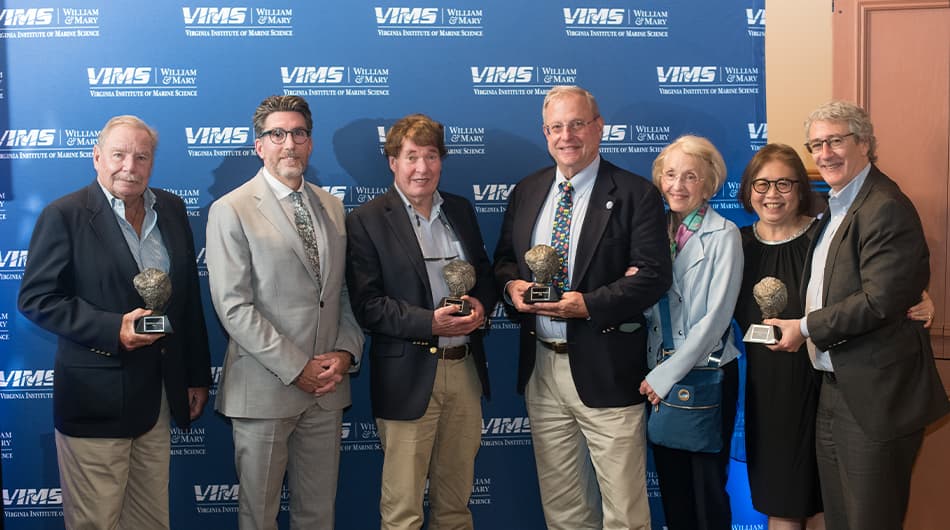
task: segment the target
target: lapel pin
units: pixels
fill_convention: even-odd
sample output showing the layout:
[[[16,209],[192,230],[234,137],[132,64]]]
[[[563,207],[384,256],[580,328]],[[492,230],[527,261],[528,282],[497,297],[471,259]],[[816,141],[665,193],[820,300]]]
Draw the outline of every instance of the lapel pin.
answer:
[[[606,203],[605,207],[609,210],[613,208],[614,204],[614,202],[610,200],[609,199]]]

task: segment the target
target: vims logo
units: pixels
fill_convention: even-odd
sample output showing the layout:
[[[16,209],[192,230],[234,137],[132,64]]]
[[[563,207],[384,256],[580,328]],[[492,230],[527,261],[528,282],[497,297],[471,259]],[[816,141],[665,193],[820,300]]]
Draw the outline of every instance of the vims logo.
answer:
[[[286,85],[307,85],[338,84],[343,82],[345,70],[345,67],[341,66],[280,66],[282,83]]]
[[[766,14],[765,9],[760,8],[760,9],[747,8],[745,9],[747,24],[750,28],[755,27],[764,28],[766,24]]]
[[[386,140],[386,136],[388,131],[384,126],[377,126],[378,140],[380,144],[381,152]]]
[[[628,127],[627,125],[607,124],[605,123],[602,134],[602,142],[622,142],[626,140]]]
[[[240,492],[239,484],[210,484],[206,485],[196,484],[193,487],[195,502],[199,512],[202,512],[202,508],[223,508],[232,507],[236,510]],[[208,511],[219,511],[217,510],[205,510]]]
[[[510,321],[506,312],[505,307],[503,302],[499,301],[494,307],[489,316],[492,329],[517,329],[519,328],[518,324]]]
[[[206,247],[201,247],[196,256],[196,263],[198,271],[199,277],[207,277],[208,275],[206,256]]]
[[[491,418],[483,418],[482,423],[482,446],[506,446],[527,445],[531,445],[531,436],[530,421],[528,417],[495,417]]]
[[[0,134],[0,148],[5,147],[53,147],[57,134],[57,129],[5,129]]]
[[[9,370],[5,371],[0,371],[0,391],[15,391],[15,390],[52,388],[54,383],[54,370]]]
[[[340,185],[327,185],[321,187],[330,194],[344,202],[346,202],[347,196],[347,187]]]
[[[377,25],[432,25],[438,23],[439,9],[435,7],[374,7]]]
[[[535,74],[535,68],[532,66],[471,66],[472,82],[479,85],[503,84],[530,84],[534,80]]]
[[[753,152],[757,151],[767,143],[768,134],[767,127],[767,123],[761,122],[755,123],[747,123],[747,129],[750,142],[750,148]]]
[[[250,127],[225,127],[204,126],[200,127],[185,127],[186,142],[190,146],[210,146],[215,145],[224,146],[243,145],[247,144],[250,137]]]
[[[8,250],[6,251],[0,251],[0,271],[22,271],[26,264],[28,256],[28,250]]]
[[[490,435],[501,434],[505,435],[512,434],[531,434],[530,421],[528,417],[494,417],[492,418],[482,418],[482,435]]]
[[[195,157],[247,156],[252,157],[256,155],[249,127],[227,127],[202,126],[198,127],[185,127],[185,134],[188,156]]]
[[[473,184],[473,194],[475,202],[499,202],[506,203],[511,192],[515,188],[516,184]]]
[[[656,66],[658,82],[662,84],[693,84],[714,83],[717,78],[718,68],[715,66]]]
[[[48,510],[57,510],[61,516],[62,494],[61,488],[4,488],[2,492],[3,496],[3,505],[8,517],[47,517],[52,515]]]
[[[566,25],[575,26],[603,26],[622,25],[626,17],[626,10],[618,8],[605,8],[583,7],[581,8],[563,8],[564,21]]]
[[[221,376],[223,370],[222,366],[212,366],[211,369],[212,381],[211,386],[209,389],[209,395],[214,397],[217,393]],[[204,252],[204,248],[202,248],[202,253]]]
[[[485,214],[494,213],[503,213],[506,211],[508,199],[510,194],[516,186],[515,184],[473,184],[473,196],[475,203],[476,212]]]
[[[26,9],[4,9],[0,10],[0,26],[9,27],[15,27],[48,25],[53,22],[54,8],[28,8]]]
[[[90,86],[127,86],[148,85],[151,81],[152,71],[152,67],[133,66],[129,67],[103,67],[99,68],[91,67],[87,68],[88,82]]]
[[[757,141],[766,142],[768,133],[767,130],[767,123],[760,122],[758,123],[747,123],[747,127],[750,140]]]
[[[185,25],[243,25],[247,21],[248,7],[181,7]]]

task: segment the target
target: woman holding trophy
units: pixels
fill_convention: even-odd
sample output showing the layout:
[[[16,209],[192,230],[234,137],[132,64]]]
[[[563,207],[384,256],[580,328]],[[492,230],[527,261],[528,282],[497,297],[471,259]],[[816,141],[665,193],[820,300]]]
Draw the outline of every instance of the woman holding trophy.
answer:
[[[745,168],[740,186],[740,199],[745,209],[758,215],[759,221],[741,229],[744,258],[744,273],[734,316],[743,330],[753,328],[746,334],[747,370],[745,412],[745,438],[749,480],[754,508],[769,516],[769,529],[824,529],[824,521],[815,450],[815,421],[821,381],[821,373],[814,370],[804,344],[797,352],[771,351],[764,344],[775,342],[763,332],[761,340],[751,337],[764,318],[800,318],[804,309],[799,289],[808,252],[819,223],[811,216],[813,196],[805,167],[794,148],[783,144],[769,144],[760,149]],[[932,322],[933,304],[924,292],[922,302],[908,311],[908,317]],[[784,306],[767,303],[764,299],[780,298],[773,287],[765,296],[756,291],[769,284],[783,285],[787,298]]]

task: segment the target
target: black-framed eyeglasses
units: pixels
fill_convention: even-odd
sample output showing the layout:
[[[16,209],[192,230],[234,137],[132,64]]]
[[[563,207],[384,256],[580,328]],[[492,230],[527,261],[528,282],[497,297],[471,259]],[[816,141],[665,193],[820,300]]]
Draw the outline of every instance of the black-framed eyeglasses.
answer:
[[[854,132],[842,135],[835,135],[822,139],[815,139],[807,141],[804,145],[806,149],[809,153],[814,153],[822,150],[823,145],[827,143],[829,147],[833,150],[840,148],[843,144],[845,138],[856,135]]]
[[[286,137],[290,134],[295,144],[304,144],[311,135],[311,131],[307,129],[298,128],[288,131],[281,128],[275,128],[270,130],[264,131],[259,135],[262,137],[267,136],[274,144],[281,145],[285,142]]]
[[[544,132],[549,135],[560,135],[565,129],[572,134],[578,132],[598,119],[601,115],[596,115],[595,117],[587,121],[579,119],[573,120],[567,123],[556,123],[548,125],[547,124],[543,126]]]
[[[791,192],[795,184],[799,183],[794,180],[781,178],[776,180],[758,179],[753,180],[751,184],[753,190],[760,194],[764,194],[768,192],[770,188],[774,185],[776,190],[781,194],[787,194]]]

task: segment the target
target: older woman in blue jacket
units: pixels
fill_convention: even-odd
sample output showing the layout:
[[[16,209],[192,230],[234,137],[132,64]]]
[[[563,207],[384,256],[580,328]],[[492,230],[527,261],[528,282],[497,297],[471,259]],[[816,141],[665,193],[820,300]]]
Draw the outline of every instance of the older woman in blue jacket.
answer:
[[[708,365],[711,353],[720,352],[723,371],[721,449],[718,453],[692,452],[651,444],[668,528],[672,530],[731,529],[731,510],[726,487],[730,448],[738,394],[738,369],[734,361],[739,354],[730,326],[742,279],[743,259],[740,233],[734,224],[717,213],[707,202],[721,187],[727,176],[723,158],[711,142],[702,137],[687,135],[679,138],[662,151],[653,163],[653,180],[668,205],[668,232],[673,263],[673,285],[667,293],[674,352],[664,356],[662,324],[660,303],[647,312],[650,323],[648,350],[649,372],[639,389],[654,406],[667,397],[671,388],[693,368]]]

